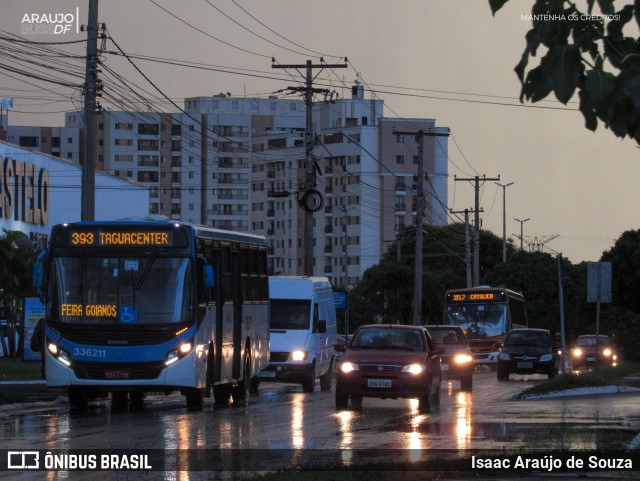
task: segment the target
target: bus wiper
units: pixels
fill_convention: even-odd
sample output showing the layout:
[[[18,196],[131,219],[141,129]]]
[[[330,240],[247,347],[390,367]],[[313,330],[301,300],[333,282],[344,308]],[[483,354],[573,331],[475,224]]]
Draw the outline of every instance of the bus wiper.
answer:
[[[147,264],[138,281],[134,287],[135,290],[139,290],[141,288],[155,261],[158,256],[158,252],[159,251],[155,250],[152,255],[149,259],[149,261]]]

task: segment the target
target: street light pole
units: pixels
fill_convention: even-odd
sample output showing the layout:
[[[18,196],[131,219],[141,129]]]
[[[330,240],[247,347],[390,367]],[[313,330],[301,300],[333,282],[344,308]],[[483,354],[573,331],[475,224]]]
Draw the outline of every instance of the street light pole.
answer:
[[[531,219],[529,218],[522,220],[515,218],[513,219],[520,223],[521,226],[520,231],[520,237],[521,243],[520,244],[521,252],[523,249],[523,224],[527,221]]]
[[[496,185],[502,187],[503,191],[503,263],[507,263],[506,248],[506,188],[514,184],[514,181],[507,184],[502,184],[496,181]]]

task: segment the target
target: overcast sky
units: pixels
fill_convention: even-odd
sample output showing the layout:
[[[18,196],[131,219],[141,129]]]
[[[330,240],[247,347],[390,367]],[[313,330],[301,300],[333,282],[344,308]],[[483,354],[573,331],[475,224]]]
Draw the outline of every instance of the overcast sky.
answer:
[[[340,79],[351,85],[357,73],[385,104],[385,117],[436,118],[436,125],[452,129],[449,144],[449,206],[457,211],[473,207],[473,189],[471,183],[455,182],[453,177],[500,176],[502,183],[515,182],[507,190],[507,233],[519,246],[520,223],[513,219],[531,219],[524,224],[525,241],[559,236],[546,245],[575,262],[597,260],[625,230],[638,228],[640,151],[632,140],[620,140],[601,125],[595,133],[587,130],[575,102],[565,106],[554,100],[523,106],[518,101],[520,86],[513,69],[524,50],[524,36],[531,24],[520,17],[530,12],[531,1],[512,0],[493,18],[487,0],[324,0],[315,2],[295,0],[133,0],[100,1],[98,21],[106,23],[110,35],[126,53],[207,64],[209,69],[192,69],[135,59],[135,63],[160,89],[182,106],[182,98],[228,92],[236,96],[262,96],[291,85],[298,78],[282,78],[283,70],[271,68],[271,56],[282,64],[318,62],[321,54],[330,64],[339,62],[338,57],[349,57],[350,68],[336,70],[331,83],[345,97],[351,93],[341,88]],[[61,112],[75,108],[63,99],[80,99],[72,89],[25,79],[0,69],[0,98],[16,97],[10,115],[12,125],[63,125],[65,116]],[[25,14],[80,13],[80,23],[87,23],[88,1],[2,0],[0,4],[0,31],[36,41],[73,41],[86,37],[73,31],[60,35],[21,33]],[[488,181],[481,190],[482,226],[502,236],[502,189]],[[131,82],[152,92],[153,88],[121,58],[107,52],[105,65]],[[67,52],[82,53],[83,43],[66,46]],[[330,78],[323,71],[318,80],[324,82]],[[107,51],[117,50],[112,42],[107,42]],[[52,92],[35,88],[45,84]]]

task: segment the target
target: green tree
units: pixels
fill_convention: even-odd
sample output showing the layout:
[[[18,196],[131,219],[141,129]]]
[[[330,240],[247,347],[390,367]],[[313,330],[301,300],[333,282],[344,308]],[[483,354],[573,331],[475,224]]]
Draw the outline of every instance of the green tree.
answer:
[[[1,302],[4,307],[4,312],[10,328],[8,345],[6,345],[4,336],[0,336],[0,341],[3,345],[3,352],[8,353],[12,356],[21,354],[21,342],[17,352],[15,348],[15,339],[18,335],[17,328],[22,317],[24,297],[32,291],[31,283],[33,264],[35,260],[35,253],[32,242],[21,232],[4,230],[4,235],[0,237],[0,279],[0,290]]]
[[[600,261],[612,263],[612,299],[615,304],[626,308],[635,313],[640,313],[640,296],[638,296],[638,290],[640,287],[640,230],[630,230],[622,233],[610,250],[604,252]]]
[[[597,0],[599,11],[594,11],[596,0],[587,0],[587,12],[580,11],[573,2],[562,0],[534,0],[531,12],[532,28],[526,35],[526,46],[515,71],[522,84],[521,98],[533,102],[544,99],[553,92],[560,102],[567,104],[577,89],[579,97],[579,105],[588,129],[595,131],[599,120],[617,136],[622,138],[629,136],[640,144],[640,39],[625,35],[625,29],[637,31],[640,20],[640,2],[636,1],[617,10],[613,0]],[[494,15],[506,4],[508,0],[489,0],[489,4]],[[542,47],[545,51],[536,67],[529,68],[529,63]]]

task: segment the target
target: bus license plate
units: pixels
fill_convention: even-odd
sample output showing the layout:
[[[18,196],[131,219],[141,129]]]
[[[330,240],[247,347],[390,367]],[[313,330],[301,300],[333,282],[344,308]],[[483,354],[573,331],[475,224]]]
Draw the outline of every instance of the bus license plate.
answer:
[[[121,380],[125,379],[125,380],[130,378],[130,371],[127,369],[106,369],[104,372],[105,379],[114,380]]]
[[[447,364],[441,364],[441,371],[448,371],[449,369],[449,365]]]
[[[367,386],[370,388],[391,388],[392,384],[391,380],[369,379],[368,378]]]
[[[518,368],[533,368],[533,363],[531,362],[518,362],[517,365]]]
[[[276,376],[276,375],[275,371],[269,370],[267,371],[261,371],[258,373],[258,377],[263,378],[275,378]]]

